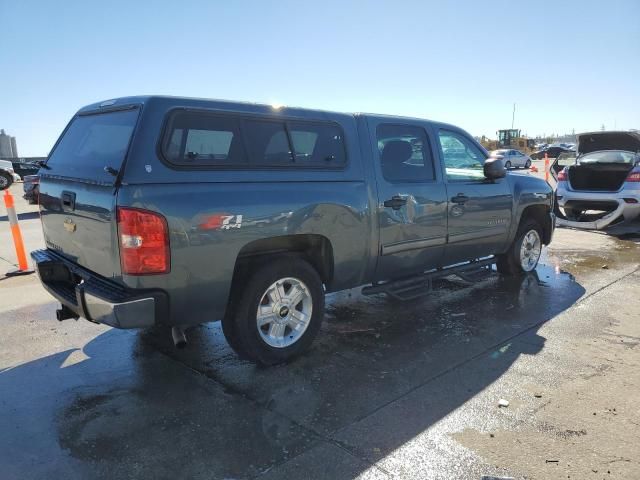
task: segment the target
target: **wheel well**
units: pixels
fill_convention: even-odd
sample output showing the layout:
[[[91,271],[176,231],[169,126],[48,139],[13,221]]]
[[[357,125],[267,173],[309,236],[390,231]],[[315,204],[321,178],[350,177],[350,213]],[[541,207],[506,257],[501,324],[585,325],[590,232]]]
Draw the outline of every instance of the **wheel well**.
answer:
[[[328,287],[333,279],[334,267],[333,249],[329,240],[325,236],[314,234],[300,234],[274,237],[257,240],[246,245],[239,252],[234,269],[233,282],[242,277],[252,267],[271,259],[276,255],[297,255],[309,262],[316,269],[324,284]]]
[[[534,219],[542,228],[543,232],[543,244],[549,244],[551,240],[552,229],[551,220],[549,213],[549,207],[546,205],[532,205],[525,208],[522,213],[520,223],[528,219]]]

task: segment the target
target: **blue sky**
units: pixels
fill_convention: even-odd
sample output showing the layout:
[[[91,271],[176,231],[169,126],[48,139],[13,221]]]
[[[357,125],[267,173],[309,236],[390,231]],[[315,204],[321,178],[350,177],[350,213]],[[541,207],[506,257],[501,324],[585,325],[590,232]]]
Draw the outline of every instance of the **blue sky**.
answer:
[[[134,94],[167,94],[272,103],[342,111],[359,111],[416,116],[455,123],[475,135],[495,136],[496,129],[510,127],[512,106],[516,102],[516,127],[531,135],[587,130],[640,128],[640,0],[576,1],[404,1],[266,1],[74,1],[0,0],[0,128],[17,137],[20,155],[46,155],[70,117],[81,106],[99,100]]]

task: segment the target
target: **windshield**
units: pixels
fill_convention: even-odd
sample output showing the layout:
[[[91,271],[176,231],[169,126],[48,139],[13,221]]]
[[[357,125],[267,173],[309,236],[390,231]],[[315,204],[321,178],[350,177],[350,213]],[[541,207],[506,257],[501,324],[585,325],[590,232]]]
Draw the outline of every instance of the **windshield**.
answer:
[[[104,171],[105,167],[110,167],[116,170],[121,168],[138,115],[138,109],[131,109],[122,111],[79,116],[74,119],[51,154],[46,163],[52,173],[79,178],[114,177]]]
[[[590,163],[610,163],[633,164],[638,159],[638,155],[634,153],[626,151],[615,151],[610,150],[606,151],[599,151],[586,154],[579,158],[578,163],[583,164]]]
[[[509,151],[507,150],[495,150],[490,152],[490,156],[503,155],[507,155],[505,154]]]

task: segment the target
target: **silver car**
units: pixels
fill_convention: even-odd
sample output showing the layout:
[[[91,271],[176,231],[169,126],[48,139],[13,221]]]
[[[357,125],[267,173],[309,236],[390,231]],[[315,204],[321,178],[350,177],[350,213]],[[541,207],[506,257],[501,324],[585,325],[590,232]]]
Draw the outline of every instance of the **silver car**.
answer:
[[[512,149],[498,149],[490,152],[490,157],[495,158],[502,159],[504,164],[505,168],[509,169],[512,168],[529,168],[531,165],[531,158],[527,155],[523,153],[518,150]]]
[[[621,222],[632,220],[640,216],[640,132],[594,132],[579,135],[576,158],[559,156],[552,166],[551,172],[557,182],[556,198],[558,207],[565,218],[559,217],[557,224],[586,229],[602,229]]]
[[[0,160],[0,190],[4,190],[10,187],[12,183],[16,182],[21,180],[20,176],[15,173],[12,162],[7,160]]]

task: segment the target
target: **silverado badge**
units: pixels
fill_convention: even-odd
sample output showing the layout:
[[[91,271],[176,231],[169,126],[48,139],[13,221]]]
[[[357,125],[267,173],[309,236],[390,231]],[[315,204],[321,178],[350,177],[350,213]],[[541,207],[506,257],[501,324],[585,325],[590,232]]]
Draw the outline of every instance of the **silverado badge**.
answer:
[[[75,232],[76,228],[76,225],[71,218],[66,218],[63,223],[64,224],[64,228],[70,233],[71,233]]]

